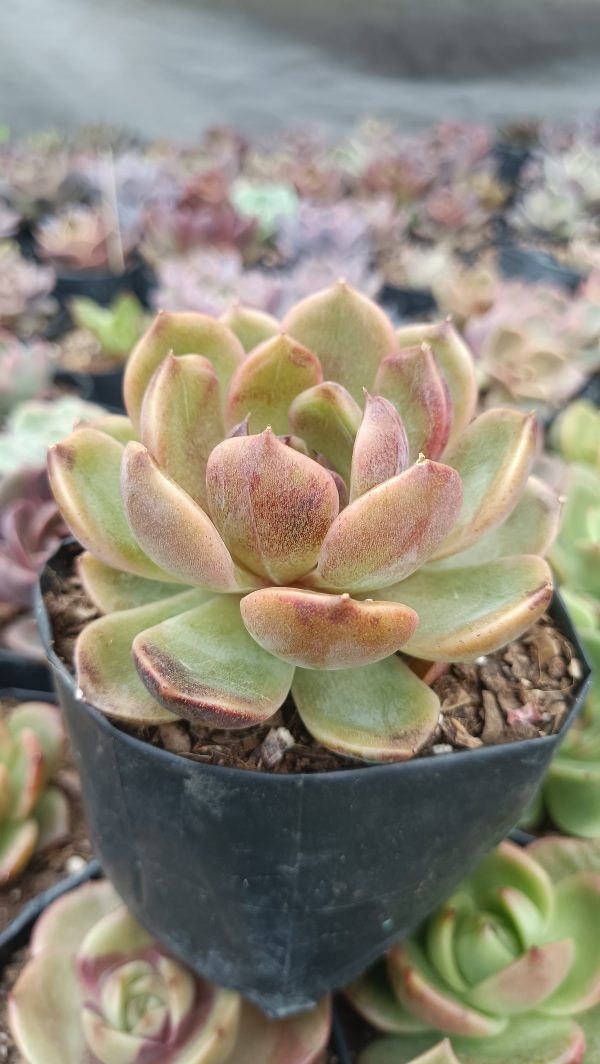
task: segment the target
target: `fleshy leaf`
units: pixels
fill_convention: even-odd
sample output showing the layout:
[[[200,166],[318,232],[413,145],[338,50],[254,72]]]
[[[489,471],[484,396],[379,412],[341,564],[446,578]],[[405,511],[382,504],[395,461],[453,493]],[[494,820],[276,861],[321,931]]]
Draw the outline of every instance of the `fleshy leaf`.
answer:
[[[6,814],[6,819],[17,821],[29,815],[35,807],[43,788],[46,778],[42,744],[32,728],[25,727],[15,735],[10,761],[8,765],[10,782],[9,792],[13,797]]]
[[[302,300],[289,313],[283,323],[283,329],[308,347],[320,360],[325,378],[336,381],[345,387],[358,402],[362,402],[362,389],[372,387],[379,362],[398,348],[393,328],[388,318],[376,304],[342,281],[331,288]]]
[[[191,584],[208,590],[226,592],[256,586],[257,581],[248,576],[247,583],[236,568],[225,544],[205,511],[171,479],[164,475],[148,451],[141,444],[131,443],[126,448],[123,462],[121,484],[124,506],[132,532],[148,556],[180,583]]]
[[[59,942],[62,949],[73,951],[79,948],[81,941],[94,924],[102,917],[122,904],[121,900],[108,879],[87,883],[55,900],[43,913],[37,921],[32,934],[30,949],[31,955],[35,956],[47,948]]]
[[[431,1031],[427,1033],[418,1033],[393,1037],[386,1037],[377,1039],[358,1055],[358,1064],[421,1064],[422,1055],[432,1051],[439,1046],[440,1038],[439,1032]]]
[[[378,1031],[390,1034],[410,1034],[426,1030],[427,1026],[420,1021],[402,1005],[392,990],[388,976],[386,963],[382,960],[347,987],[344,992],[353,1007],[363,1019]]]
[[[352,458],[350,486],[350,500],[352,501],[377,485],[403,472],[409,466],[409,444],[404,426],[394,406],[387,400],[380,396],[373,397],[367,393],[364,416],[355,440]]]
[[[250,353],[237,370],[230,384],[227,401],[227,419],[229,427],[238,423],[249,415],[249,433],[257,433],[270,426],[276,434],[285,434],[288,430],[288,409],[293,399],[302,392],[322,382],[322,370],[318,359],[307,349],[286,334],[282,333],[266,341]]]
[[[292,687],[292,692],[299,714],[310,733],[325,746],[339,753],[369,761],[401,761],[413,757],[430,737],[438,722],[440,707],[437,695],[419,679],[398,656],[394,655],[379,662],[362,667],[337,671],[297,670]]]
[[[427,344],[404,349],[388,357],[381,363],[375,381],[375,390],[393,403],[399,414],[406,430],[410,447],[411,460],[415,461],[420,453],[434,460],[440,457],[449,439],[452,411],[446,387],[439,371],[431,349]]]
[[[92,622],[83,629],[76,643],[75,661],[79,686],[85,699],[112,718],[150,724],[171,723],[175,718],[152,698],[140,680],[132,659],[132,642],[140,632],[199,604],[211,597],[210,593],[195,590],[184,592],[169,599],[107,615]]]
[[[558,883],[563,879],[577,872],[594,872],[600,874],[600,838],[586,839],[565,838],[558,836],[546,836],[535,841],[527,847],[527,852],[537,863],[543,867],[554,883]]]
[[[298,395],[292,403],[288,412],[290,428],[304,439],[310,449],[316,453],[324,456],[349,485],[354,441],[362,420],[362,409],[346,389],[334,382],[326,381]]]
[[[247,632],[242,621],[237,598],[227,596],[214,599],[200,607],[144,631],[134,640],[133,653],[136,666],[147,688],[160,703],[174,712],[191,720],[219,727],[242,728],[268,720],[282,704],[288,693],[294,671],[292,666],[266,653]]]
[[[211,363],[200,355],[186,355],[179,357],[169,353],[159,366],[152,378],[145,393],[141,413],[141,440],[163,471],[202,506],[206,506],[205,472],[210,451],[225,437],[219,382]]]
[[[44,778],[49,779],[56,772],[63,754],[65,741],[65,730],[61,713],[55,705],[41,701],[29,701],[16,706],[10,713],[6,722],[8,730],[13,737],[27,728],[34,732],[42,749],[44,761]]]
[[[241,615],[250,634],[268,652],[293,664],[309,669],[344,669],[370,664],[394,653],[407,642],[417,626],[417,614],[397,603],[395,610],[391,603],[353,600],[348,594],[334,595],[292,588],[267,588],[248,595],[241,602]]]
[[[29,1064],[80,1064],[89,1056],[81,1023],[82,993],[73,956],[64,949],[45,950],[23,969],[12,991],[9,1001],[9,1023],[14,1040],[24,1059]]]
[[[52,491],[65,520],[76,538],[93,554],[108,565],[146,578],[169,581],[169,577],[145,555],[131,532],[124,510],[120,490],[121,465],[124,449],[116,440],[96,430],[83,428],[75,431],[60,443],[49,448],[48,467]]]
[[[12,823],[5,820],[0,825],[0,888],[15,878],[24,870],[36,849],[38,834],[38,827],[34,818]]]
[[[536,452],[538,438],[536,417],[508,409],[494,409],[481,414],[469,427],[455,448],[445,453],[445,461],[459,473],[463,484],[464,498],[460,515],[452,531],[437,553],[437,557],[442,558],[466,549],[484,534],[505,520],[517,504],[526,484]]]
[[[555,887],[555,906],[546,930],[546,941],[550,942],[569,937],[575,945],[575,957],[570,970],[555,993],[544,1003],[543,1012],[557,1016],[572,1016],[600,1003],[600,873],[583,872],[561,880]]]
[[[279,441],[269,429],[257,436],[241,437],[225,440],[212,452],[207,469],[207,487],[211,516],[233,556],[254,573],[280,584],[291,582],[309,572],[316,563],[322,542],[339,506],[338,492],[334,480],[322,466]]]
[[[240,342],[246,352],[248,352],[275,335],[280,331],[280,325],[276,318],[265,312],[241,305],[237,305],[230,308],[219,320],[230,329]]]
[[[445,661],[469,661],[483,654],[491,653],[517,638],[545,612],[552,599],[552,579],[550,569],[543,559],[532,556],[516,556],[469,568],[441,570],[424,568],[407,579],[382,593],[382,597],[409,605],[417,612],[419,619],[417,631],[404,648],[407,653],[426,660]]]
[[[137,438],[136,432],[129,418],[123,415],[113,414],[107,414],[107,415],[87,421],[79,422],[75,427],[76,430],[82,428],[91,428],[103,432],[123,445]]]
[[[571,966],[574,955],[574,944],[569,938],[539,946],[534,946],[514,961],[471,989],[465,998],[468,1002],[485,1012],[505,1014],[509,1016],[539,1008],[544,1009],[546,999],[561,985]]]
[[[70,825],[69,806],[66,796],[59,788],[50,786],[45,788],[34,810],[34,815],[38,825],[38,837],[36,847],[37,852],[49,849],[67,840],[69,836]]]
[[[449,440],[450,445],[459,440],[472,418],[477,404],[478,388],[473,359],[469,349],[449,321],[430,324],[412,324],[401,327],[396,334],[400,347],[408,347],[423,343],[428,344],[432,350],[447,386],[451,402],[452,422]]]
[[[152,325],[140,340],[131,355],[126,367],[124,381],[124,397],[126,409],[135,427],[139,424],[144,393],[154,373],[164,358],[171,352],[176,356],[191,354],[202,355],[212,363],[220,383],[223,397],[230,379],[238,365],[243,361],[245,352],[237,337],[223,324],[204,314],[192,313],[169,313],[159,312]]]
[[[233,1054],[227,1058],[226,1064],[316,1064],[328,1043],[331,1021],[331,1007],[329,999],[325,998],[310,1012],[282,1020],[270,1020],[247,1002],[243,1003],[238,1036]]]
[[[567,750],[563,747],[560,756],[553,761],[544,786],[544,802],[553,822],[560,830],[590,838],[600,836],[600,764],[593,757],[593,749],[600,750],[600,730],[596,736],[582,734],[581,738],[586,752],[590,758],[588,762],[575,758],[569,758]]]
[[[318,575],[331,587],[351,591],[372,590],[385,587],[405,578],[427,560],[447,536],[460,511],[462,492],[459,476],[450,467],[423,460],[392,479],[373,488],[353,502],[339,514],[326,536],[319,556]]]
[[[470,547],[435,564],[441,568],[460,567],[481,564],[514,554],[536,554],[544,556],[553,542],[559,527],[561,506],[558,496],[545,484],[534,476],[530,476],[524,492],[516,506],[504,522],[489,531]]]
[[[106,614],[152,603],[164,598],[174,597],[181,585],[145,579],[110,567],[89,553],[85,552],[77,558],[77,568],[86,593],[98,609]]]

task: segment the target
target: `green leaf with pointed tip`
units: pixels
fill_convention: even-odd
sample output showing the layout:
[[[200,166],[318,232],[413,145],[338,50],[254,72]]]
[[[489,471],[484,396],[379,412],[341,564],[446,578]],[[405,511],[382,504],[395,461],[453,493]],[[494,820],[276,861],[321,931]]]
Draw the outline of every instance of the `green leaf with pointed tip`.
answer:
[[[14,708],[10,713],[6,721],[7,727],[12,736],[16,736],[25,729],[29,729],[34,732],[40,744],[43,753],[44,763],[44,777],[47,781],[52,777],[58,768],[63,755],[65,743],[65,731],[61,712],[55,705],[41,701],[31,701],[22,703]]]
[[[545,871],[554,883],[558,883],[563,879],[578,872],[592,872],[600,874],[600,837],[589,840],[569,838],[558,836],[546,836],[531,843],[527,848],[527,852]]]
[[[297,670],[292,686],[292,693],[299,713],[308,731],[326,747],[342,754],[370,761],[401,761],[413,757],[431,736],[438,722],[440,707],[437,695],[418,678],[398,656],[394,655],[364,667],[335,671]]]
[[[145,579],[110,567],[86,551],[77,560],[77,569],[87,595],[101,612],[105,614],[149,604],[176,594],[179,588],[183,591],[185,586]]]
[[[200,355],[186,355],[177,357],[169,353],[155,372],[145,392],[141,415],[141,439],[162,470],[202,506],[206,506],[206,490],[205,483],[206,465],[210,452],[225,436],[219,383],[211,363]]]
[[[70,826],[69,804],[63,791],[56,787],[46,787],[37,803],[33,813],[38,825],[38,837],[36,847],[36,852],[41,852],[67,840],[69,836]]]
[[[355,440],[352,457],[350,488],[350,500],[352,501],[377,485],[405,471],[409,464],[409,444],[404,426],[394,406],[387,400],[381,396],[374,397],[367,393],[364,416]]]
[[[81,1023],[82,991],[74,959],[66,949],[57,948],[45,951],[24,967],[12,991],[9,1006],[9,1019],[12,1036],[24,1060],[31,1064],[82,1064],[89,1056]]]
[[[420,453],[433,460],[440,458],[449,438],[452,416],[451,405],[446,388],[430,347],[424,344],[420,346],[406,348],[386,358],[379,367],[375,381],[375,391],[392,402],[400,415],[408,436],[411,460],[415,462]]]
[[[35,956],[46,949],[58,946],[71,952],[76,951],[84,937],[99,919],[123,903],[108,879],[94,882],[88,882],[56,899],[43,913],[36,922],[32,935],[30,947],[31,955]]]
[[[574,960],[568,973],[557,990],[543,1005],[543,1012],[557,1016],[571,1016],[600,1003],[600,873],[583,872],[561,880],[555,887],[555,907],[545,930],[545,942],[552,942],[570,937],[576,950]]]
[[[391,322],[377,305],[341,281],[329,289],[308,297],[294,306],[283,322],[283,328],[319,358],[325,379],[331,379],[343,385],[358,402],[362,401],[363,388],[371,388],[381,360],[397,349],[397,342]]]
[[[6,821],[0,823],[0,888],[4,886],[19,875],[26,867],[35,851],[38,837],[38,827],[34,818],[13,823]]]
[[[406,1010],[393,992],[389,980],[385,961],[381,960],[346,988],[344,992],[354,1009],[373,1027],[378,1031],[391,1034],[409,1034],[424,1031],[427,1027],[412,1014]]]
[[[75,661],[79,686],[85,699],[112,718],[139,723],[157,724],[172,722],[175,718],[152,698],[140,680],[132,659],[132,643],[136,636],[148,628],[210,599],[210,594],[195,589],[149,605],[121,611],[98,619],[87,625],[78,638],[75,651]]]
[[[123,445],[132,440],[136,440],[137,436],[134,428],[129,418],[123,415],[113,414],[108,414],[104,416],[81,422],[75,426],[76,430],[80,428],[91,428],[104,433]]]
[[[133,652],[135,664],[146,687],[160,703],[174,712],[193,721],[226,728],[243,728],[269,719],[282,704],[288,694],[295,668],[267,653],[249,635],[242,621],[238,599],[228,596],[216,598],[195,609],[147,629],[134,639]]]
[[[481,564],[514,554],[546,555],[557,533],[560,521],[561,505],[558,497],[550,488],[536,477],[530,476],[524,492],[516,506],[503,522],[486,533],[470,547],[433,564],[437,568],[455,568]]]
[[[148,451],[141,444],[129,443],[123,458],[121,485],[124,506],[131,529],[147,555],[178,582],[197,586],[207,590],[226,592],[256,587],[259,582],[250,576],[246,581],[236,567],[222,538],[205,511],[182,489],[161,471]]]
[[[537,938],[552,911],[553,905],[553,894],[551,882],[545,870],[534,860],[529,847],[525,849],[505,839],[495,849],[491,851],[461,885],[461,892],[468,893],[474,900],[477,908],[489,907],[495,898],[502,897],[502,892],[509,888],[519,892],[530,900],[541,915],[536,931]]]
[[[120,489],[121,465],[124,449],[117,441],[96,430],[83,428],[75,431],[59,444],[49,449],[48,466],[51,488],[64,518],[76,538],[93,554],[108,565],[146,578],[169,581],[169,575],[165,573],[145,555],[132,533],[124,511]]]
[[[420,1064],[423,1054],[430,1052],[439,1045],[440,1037],[439,1032],[432,1031],[428,1033],[396,1036],[377,1039],[358,1055],[358,1064]]]
[[[282,333],[267,340],[252,351],[238,368],[231,381],[228,393],[226,410],[227,422],[230,427],[239,423],[249,415],[249,433],[258,433],[269,426],[277,434],[285,434],[288,430],[288,409],[295,397],[322,382],[322,370],[318,359],[312,352],[287,335]]]
[[[159,313],[150,328],[140,340],[131,355],[126,367],[124,381],[124,399],[128,414],[135,426],[139,425],[144,394],[155,371],[170,351],[176,356],[191,354],[197,354],[206,358],[212,363],[220,384],[223,398],[230,379],[238,365],[243,361],[245,352],[237,337],[223,324],[204,314],[192,313]]]
[[[226,1064],[290,1064],[317,1064],[328,1043],[331,1023],[331,1007],[329,999],[325,998],[312,1011],[282,1020],[269,1019],[247,1002],[243,1002],[239,1029],[234,1052],[227,1060]]]
[[[380,597],[410,605],[419,614],[419,624],[415,634],[403,649],[414,657],[437,661],[470,661],[482,654],[491,653],[514,640],[538,620],[549,606],[552,596],[552,580],[549,568],[543,559],[531,556],[518,556],[496,560],[488,564],[461,569],[438,570],[426,567],[399,583],[380,592]]]
[[[260,344],[279,333],[281,328],[278,320],[268,313],[244,306],[238,305],[229,309],[219,320],[230,329],[240,342],[247,353]]]
[[[455,941],[458,927],[474,912],[474,906],[472,900],[464,894],[456,893],[446,903],[443,907],[428,920],[425,929],[427,953],[432,963],[448,986],[458,993],[464,993],[468,988],[468,984],[459,965],[458,961]]]
[[[476,408],[478,393],[478,388],[473,358],[466,344],[450,323],[446,322],[430,324],[413,324],[401,327],[396,334],[400,347],[408,347],[425,342],[430,346],[447,385],[451,401],[452,419],[449,441],[449,446],[458,441],[471,421]]]
[[[362,410],[346,389],[334,382],[326,381],[296,396],[288,411],[290,428],[304,439],[307,445],[312,451],[325,457],[346,483],[350,483],[352,457],[354,442],[362,420]]]
[[[539,1009],[545,1010],[548,997],[560,987],[572,966],[575,953],[575,945],[571,939],[566,938],[534,947],[472,988],[464,997],[468,1003],[487,1012],[511,1016]]]
[[[350,591],[368,591],[387,587],[406,577],[425,562],[446,538],[459,513],[462,497],[460,478],[450,467],[428,461],[421,461],[404,472],[360,496],[339,514],[323,541],[318,564],[318,575],[329,587]]]
[[[505,520],[517,504],[524,490],[536,452],[537,444],[537,424],[534,416],[507,409],[493,409],[482,414],[472,423],[457,445],[445,454],[445,462],[459,472],[464,490],[463,504],[459,518],[447,539],[435,555],[438,559],[464,550],[479,539],[482,535]]]

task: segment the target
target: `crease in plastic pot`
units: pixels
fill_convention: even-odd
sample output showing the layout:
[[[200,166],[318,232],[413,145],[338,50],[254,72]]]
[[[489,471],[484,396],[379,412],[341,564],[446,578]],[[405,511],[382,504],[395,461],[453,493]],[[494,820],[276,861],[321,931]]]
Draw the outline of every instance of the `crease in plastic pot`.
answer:
[[[47,565],[38,589],[38,619],[81,773],[84,805],[94,849],[107,875],[140,922],[174,954],[211,981],[240,991],[268,1014],[283,1017],[310,1007],[326,992],[345,985],[442,902],[479,861],[513,827],[538,786],[564,732],[582,705],[591,672],[560,598],[553,605],[553,619],[581,653],[583,675],[575,702],[558,735],[452,754],[316,774],[276,775],[193,762],[127,735],[77,695],[76,680],[54,651],[52,630],[42,596],[53,580],[70,571],[77,544],[63,544]]]

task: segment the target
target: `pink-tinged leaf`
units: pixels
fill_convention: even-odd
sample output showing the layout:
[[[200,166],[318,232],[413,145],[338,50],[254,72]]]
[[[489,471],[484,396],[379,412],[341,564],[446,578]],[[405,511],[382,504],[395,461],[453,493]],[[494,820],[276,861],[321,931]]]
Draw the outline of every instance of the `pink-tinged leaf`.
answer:
[[[43,749],[41,742],[35,732],[30,727],[23,727],[14,737],[13,749],[8,766],[10,783],[9,789],[12,799],[5,816],[8,821],[18,821],[30,815],[34,808],[43,789],[46,778]]]
[[[381,961],[344,989],[345,995],[353,1007],[365,1021],[378,1031],[389,1034],[410,1034],[426,1030],[427,1026],[420,1021],[402,1005],[392,990],[385,961]]]
[[[425,1023],[446,1034],[473,1037],[496,1037],[506,1027],[506,1019],[486,1015],[468,1006],[461,1000],[454,997],[442,987],[434,984],[422,970],[417,957],[417,965],[404,946],[397,946],[392,948],[388,956],[388,967],[390,979],[396,993],[405,1006],[416,1016]],[[418,952],[411,945],[411,954]]]
[[[184,592],[169,599],[108,615],[88,624],[78,638],[75,650],[75,661],[79,686],[85,699],[112,718],[142,724],[154,724],[169,723],[176,719],[152,698],[140,680],[132,658],[132,645],[135,637],[146,629],[208,600],[212,594],[197,590]]]
[[[234,564],[228,549],[207,514],[191,497],[172,480],[163,474],[147,450],[140,444],[130,443],[126,448],[123,461],[121,487],[126,514],[131,530],[146,554],[175,580],[209,590],[226,592],[257,586],[257,581],[250,577],[246,580]]]
[[[219,382],[210,361],[198,355],[187,355],[179,357],[169,353],[153,376],[144,395],[141,416],[141,440],[163,471],[203,507],[206,503],[205,478],[207,460],[211,451],[224,436],[224,427]]]
[[[45,779],[49,779],[56,771],[63,756],[65,743],[65,730],[61,713],[57,706],[43,701],[32,701],[19,704],[11,711],[6,721],[7,728],[11,735],[15,736],[26,729],[34,732],[41,746],[43,754]]]
[[[317,1064],[329,1040],[331,1024],[331,1006],[329,998],[325,998],[316,1008],[307,1013],[282,1020],[270,1020],[247,1002],[243,1003],[239,1030],[234,1052],[227,1060],[227,1064],[291,1064]]]
[[[345,388],[334,382],[326,381],[296,396],[288,411],[290,428],[303,438],[313,452],[323,455],[348,485],[350,480],[353,446],[362,418],[362,409]]]
[[[445,461],[459,473],[463,484],[464,498],[461,513],[452,531],[437,553],[437,557],[443,558],[464,550],[505,520],[516,506],[525,488],[538,446],[538,431],[535,416],[508,409],[493,409],[482,414],[474,421],[456,446],[445,454]]]
[[[308,731],[322,744],[338,753],[373,762],[400,761],[413,757],[432,735],[438,723],[440,705],[437,695],[417,678],[396,654],[383,660],[363,667],[334,671],[297,669],[292,686],[292,693],[299,713]]]
[[[82,991],[72,953],[59,946],[45,950],[24,966],[9,997],[9,1024],[13,1038],[23,1060],[30,1064],[81,1064],[90,1059],[81,1024]]]
[[[427,1033],[418,1033],[380,1038],[372,1042],[358,1055],[357,1064],[422,1064],[423,1055],[438,1049],[440,1042],[440,1033],[432,1030]]]
[[[124,449],[119,443],[102,432],[84,428],[74,432],[60,443],[49,449],[48,466],[51,488],[62,514],[74,535],[88,550],[107,565],[150,579],[169,581],[169,577],[144,554],[132,533],[124,511],[120,489],[121,465]]]
[[[72,952],[77,950],[86,934],[103,916],[123,904],[109,880],[86,883],[56,899],[43,913],[35,923],[30,945],[31,956],[36,956],[41,952],[59,944],[62,949]]]
[[[527,847],[527,852],[548,874],[554,883],[558,883],[566,877],[578,872],[588,872],[600,873],[600,838],[586,839],[568,838],[557,835],[540,838]]]
[[[581,872],[561,880],[555,887],[555,905],[545,932],[545,940],[549,942],[567,938],[573,942],[575,955],[570,970],[555,993],[544,1002],[543,1011],[548,1014],[558,1016],[572,1016],[600,1004],[600,873]]]
[[[336,381],[345,387],[358,402],[362,401],[363,388],[371,388],[380,362],[399,347],[390,321],[377,305],[344,282],[340,282],[331,288],[302,300],[290,311],[283,323],[283,329],[308,347],[320,360],[325,378]]]
[[[400,348],[409,347],[425,343],[430,346],[448,389],[452,419],[449,441],[450,446],[458,441],[469,424],[475,412],[478,395],[478,387],[472,353],[449,321],[430,324],[412,324],[401,327],[396,333]]]
[[[220,384],[223,398],[230,379],[238,365],[243,361],[245,352],[237,337],[223,324],[204,314],[190,313],[159,313],[150,328],[140,340],[131,355],[126,367],[124,381],[124,400],[128,414],[135,427],[139,426],[144,393],[155,371],[166,356],[171,352],[176,356],[195,354],[205,357],[212,363]]]
[[[247,353],[280,332],[280,325],[276,318],[265,312],[241,305],[232,307],[219,319],[238,339]]]
[[[381,363],[375,379],[375,390],[393,403],[401,418],[408,438],[411,460],[415,461],[420,453],[434,460],[440,457],[449,439],[452,412],[448,392],[430,347],[423,345],[404,349],[388,357]]]
[[[445,1039],[437,1045],[427,1051],[414,1060],[414,1064],[460,1064],[460,1061],[453,1051],[451,1043],[448,1039]]]
[[[384,598],[410,605],[419,615],[419,624],[416,632],[405,648],[408,654],[428,660],[451,661],[470,661],[483,654],[491,653],[517,638],[540,618],[550,605],[553,589],[551,572],[544,560],[533,556],[516,556],[469,568],[441,570],[426,567],[395,586],[385,589]]]
[[[35,819],[32,818],[13,823],[5,819],[0,825],[0,889],[10,882],[23,872],[35,852],[38,834],[38,827]]]
[[[407,642],[417,626],[417,614],[399,604],[353,600],[348,594],[334,595],[291,588],[267,588],[248,595],[241,602],[241,615],[248,631],[265,650],[293,664],[309,669],[344,669],[370,664],[394,653]]]
[[[437,563],[436,567],[462,567],[481,564],[514,554],[545,555],[552,545],[560,525],[561,501],[554,491],[536,477],[530,475],[523,494],[516,506],[503,522],[486,533],[472,546]]]
[[[276,434],[285,434],[288,430],[288,409],[293,399],[303,391],[322,382],[322,371],[318,358],[288,335],[281,333],[268,340],[252,351],[238,368],[230,384],[226,409],[228,426],[235,425],[249,414],[249,433],[257,433],[270,426]]]
[[[233,556],[254,573],[280,584],[291,583],[311,570],[316,563],[323,540],[338,511],[339,499],[335,482],[322,466],[280,442],[269,429],[259,435],[226,440],[215,449],[210,457],[207,470],[207,489],[211,516]]]
[[[47,850],[68,840],[70,831],[70,818],[68,801],[65,794],[57,787],[46,787],[36,805],[34,815],[37,822],[39,831],[36,847],[37,852]]]
[[[242,621],[237,598],[226,596],[214,599],[202,606],[148,629],[135,638],[133,645],[134,662],[144,683],[153,696],[168,709],[195,722],[226,728],[242,728],[268,720],[283,703],[289,691],[294,671],[292,666],[265,652],[248,633]]]
[[[513,962],[472,988],[464,999],[474,1007],[493,1014],[513,1015],[539,1009],[544,1010],[547,998],[561,985],[572,965],[575,951],[574,943],[568,938],[543,945],[534,946]]]
[[[80,422],[75,426],[75,430],[82,428],[91,428],[104,433],[123,445],[131,441],[138,439],[130,419],[123,415],[111,414],[89,420],[85,420]]]
[[[526,897],[538,912],[538,922],[534,936],[538,938],[552,911],[554,902],[552,884],[544,870],[530,855],[529,848],[525,849],[505,839],[493,850],[489,853],[461,887],[461,891],[469,890],[475,900],[475,908],[485,908],[490,902],[490,897],[496,896],[496,903],[501,902],[507,889],[511,889]],[[507,912],[506,905],[501,905],[500,910],[505,916]],[[531,914],[527,920],[531,927]],[[519,926],[517,922],[515,928],[519,934]]]
[[[466,974],[461,969],[460,959],[457,955],[456,942],[457,930],[464,920],[468,920],[473,912],[473,903],[467,894],[458,891],[428,920],[424,933],[424,937],[428,958],[450,990],[462,995],[468,988]],[[464,932],[460,940],[464,940]]]
[[[350,501],[362,495],[373,487],[403,472],[409,466],[409,444],[404,426],[394,406],[387,400],[380,396],[373,397],[367,393],[364,416],[355,440],[353,451],[350,486]]]
[[[398,476],[377,486],[358,498],[340,513],[325,538],[319,558],[318,574],[330,587],[351,591],[373,590],[386,587],[407,577],[424,563],[446,538],[460,511],[462,496],[460,477],[451,468],[424,459]]]
[[[588,1054],[587,1059],[591,1061],[600,1060],[600,1005],[577,1017],[582,1029],[585,1037],[585,1047]]]
[[[77,569],[86,593],[100,612],[105,614],[149,604],[165,598],[169,598],[184,588],[180,585],[150,580],[117,570],[107,565],[86,551],[77,558]]]

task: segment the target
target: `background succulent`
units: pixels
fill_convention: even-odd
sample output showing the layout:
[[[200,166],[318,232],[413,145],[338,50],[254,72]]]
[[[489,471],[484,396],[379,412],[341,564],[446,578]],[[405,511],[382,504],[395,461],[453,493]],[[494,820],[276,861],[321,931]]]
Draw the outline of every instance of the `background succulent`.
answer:
[[[347,993],[354,1006],[377,1029],[393,1036],[374,1043],[360,1056],[360,1064],[530,1064],[578,1064],[595,1060],[600,1044],[600,853],[599,845],[559,837],[545,839],[524,850],[509,842],[502,843],[438,910],[404,944],[392,948],[385,962],[351,986]]]
[[[39,396],[46,390],[50,382],[54,359],[54,350],[52,346],[42,341],[23,342],[6,330],[0,329],[0,418],[4,417],[19,402]]]
[[[20,337],[28,337],[43,330],[44,325],[56,308],[56,304],[50,297],[55,281],[55,273],[51,267],[41,266],[22,257],[17,246],[9,241],[0,242],[0,327],[17,332]]]
[[[34,853],[57,844],[68,835],[69,819],[67,800],[59,788],[49,785],[60,763],[64,745],[64,732],[59,709],[45,702],[25,702],[0,715],[0,887],[10,882],[24,870]]]
[[[478,392],[469,353],[449,324],[405,327],[397,332],[376,304],[342,283],[298,303],[282,323],[241,309],[223,324],[198,314],[160,315],[132,354],[126,369],[124,395],[129,417],[80,428],[49,452],[52,489],[67,523],[87,550],[80,567],[86,589],[105,616],[85,628],[76,647],[78,682],[87,699],[115,718],[162,724],[182,715],[200,723],[236,728],[269,720],[291,691],[304,724],[320,742],[338,751],[373,760],[400,759],[414,755],[436,727],[440,708],[437,697],[394,652],[402,648],[415,657],[439,661],[470,660],[510,642],[544,612],[552,593],[548,566],[538,556],[550,543],[556,526],[556,501],[528,475],[538,446],[535,419],[512,410],[489,411],[471,423]]]
[[[69,162],[67,154],[60,145],[54,145],[50,142],[43,144],[41,140],[37,143],[33,140],[20,144],[8,143],[0,149],[0,192],[19,215],[29,221],[35,220],[49,205],[60,201],[62,187],[68,174]]]
[[[52,262],[57,268],[83,270],[108,269],[116,273],[121,272],[139,240],[134,230],[127,231],[120,226],[107,210],[79,205],[71,205],[41,221],[35,231],[36,244],[41,255]]]
[[[104,412],[103,408],[73,396],[62,396],[51,401],[33,400],[18,404],[7,418],[0,432],[0,498],[3,478],[20,471],[29,469],[38,470],[44,466],[48,446],[58,441],[78,420],[96,418]]]
[[[0,485],[0,600],[18,607],[31,607],[35,584],[46,560],[65,536],[67,531],[49,489],[45,469],[31,470],[5,478]]]
[[[146,314],[136,296],[130,293],[119,293],[108,308],[101,306],[93,300],[86,297],[75,297],[69,303],[69,310],[75,324],[89,333],[97,340],[102,352],[119,360],[124,360],[138,341],[145,328]]]
[[[296,216],[299,208],[297,193],[290,185],[273,182],[256,182],[243,178],[238,178],[232,184],[230,191],[231,202],[236,210],[241,216],[256,221],[262,240],[271,240],[275,238],[282,223]]]
[[[31,943],[31,955],[10,996],[9,1013],[11,1030],[25,1064],[161,1064],[247,1064],[317,1064],[329,1039],[330,1007],[326,999],[314,1011],[286,1020],[268,1020],[233,992],[213,986],[167,955],[132,917],[108,881],[85,884],[54,902],[36,924]]]
[[[158,285],[152,296],[152,302],[157,309],[168,311],[190,310],[218,316],[227,312],[231,307],[243,302],[247,306],[267,312],[277,311],[282,292],[282,281],[276,273],[259,270],[244,270],[242,258],[238,251],[206,248],[181,257],[163,260],[157,268]]]

